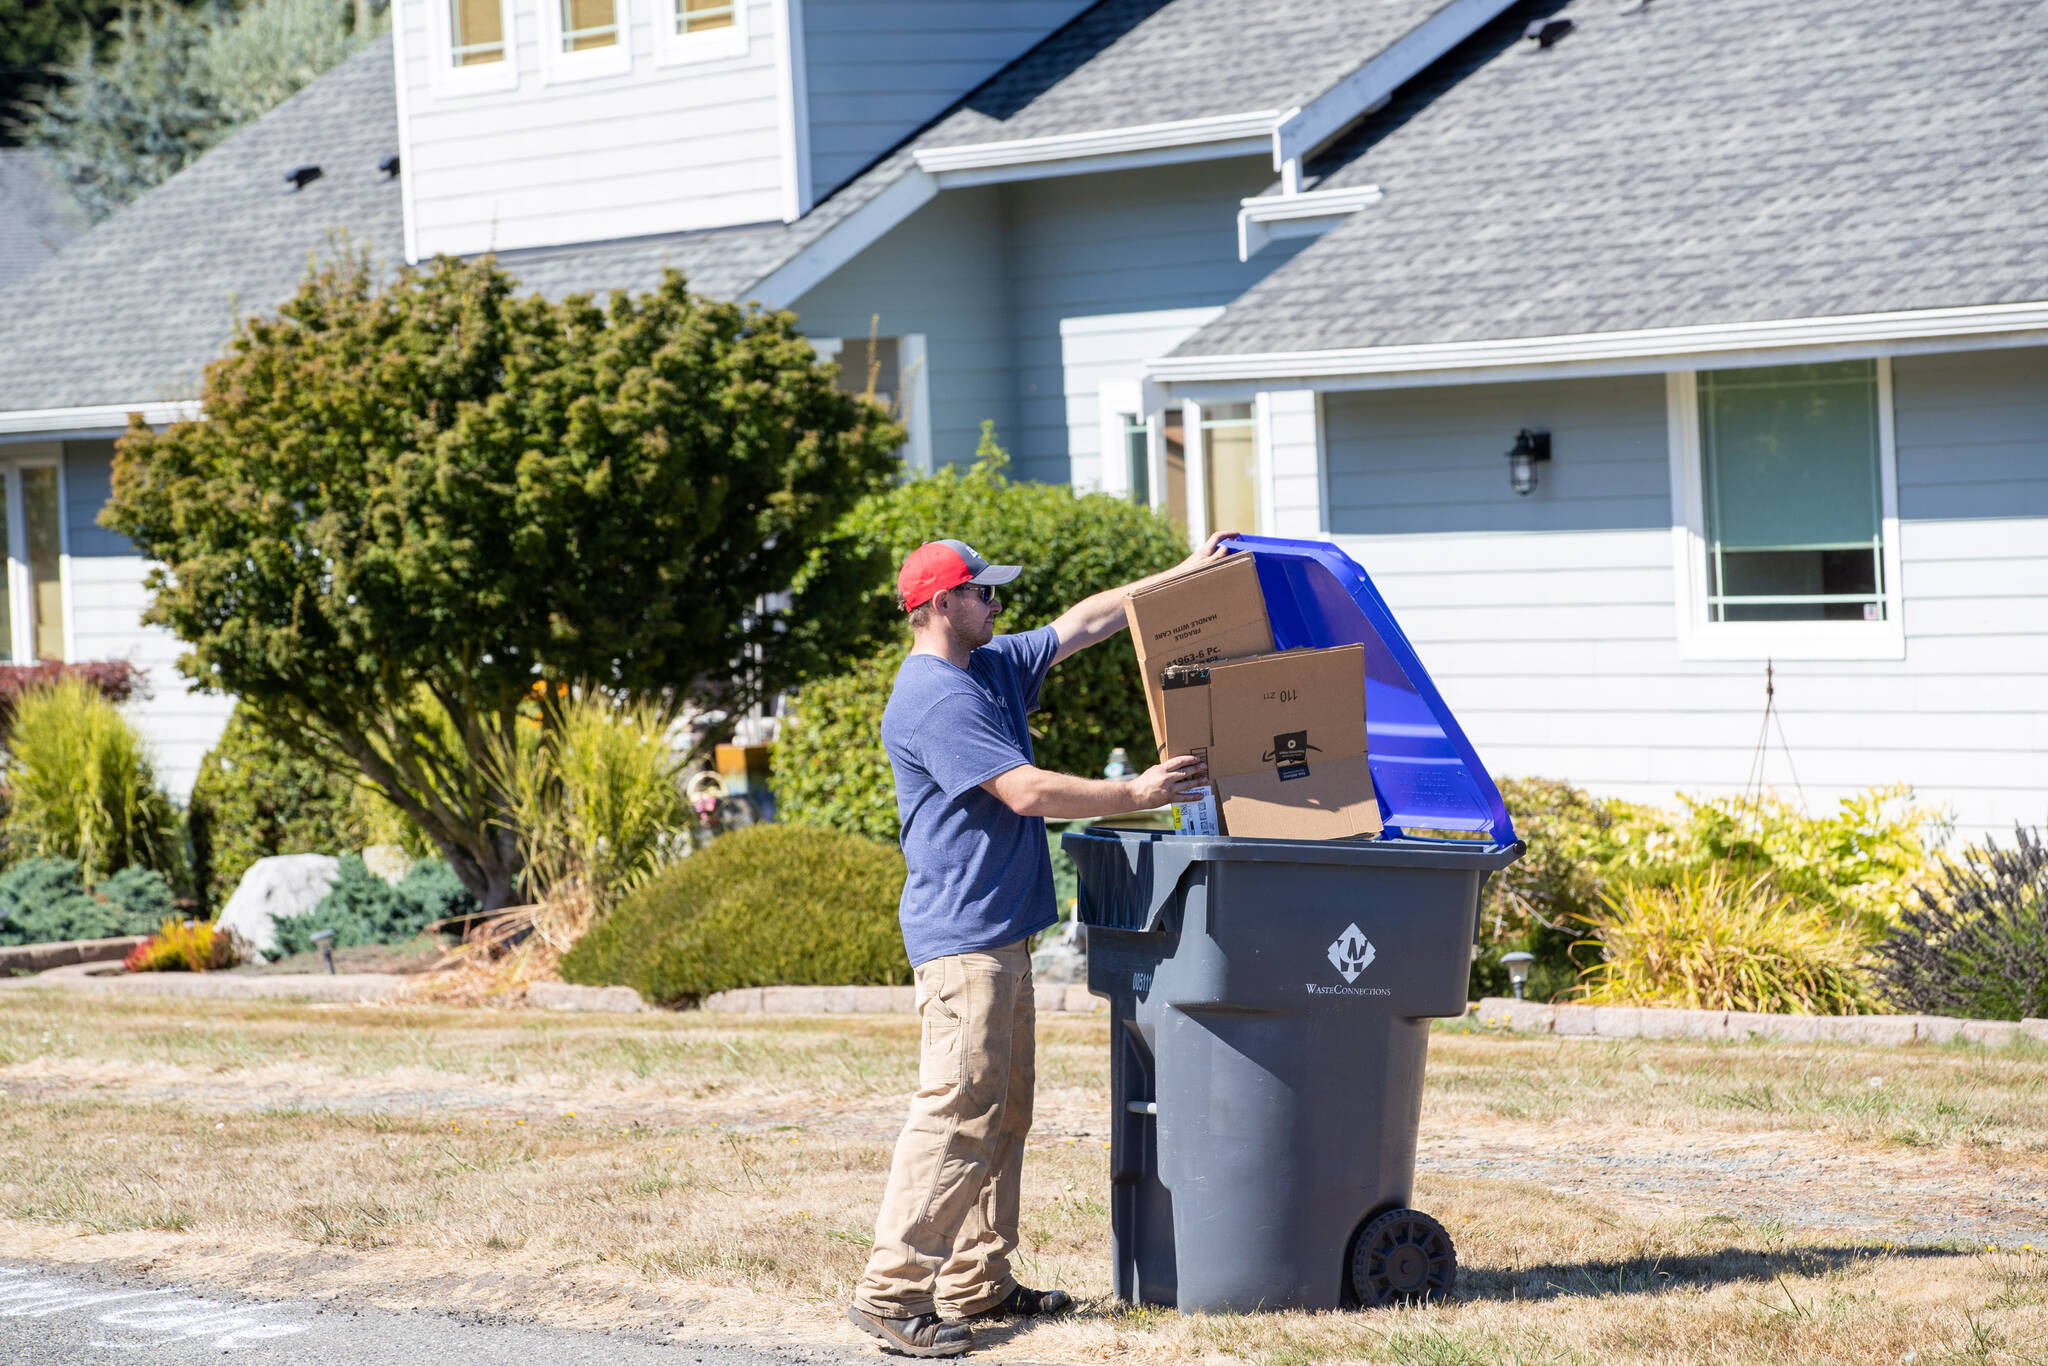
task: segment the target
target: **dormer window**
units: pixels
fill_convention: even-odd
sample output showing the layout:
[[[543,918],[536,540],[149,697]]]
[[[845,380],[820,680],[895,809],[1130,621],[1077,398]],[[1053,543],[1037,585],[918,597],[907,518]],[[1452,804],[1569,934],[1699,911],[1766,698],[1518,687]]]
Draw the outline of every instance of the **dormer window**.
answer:
[[[465,67],[504,62],[507,56],[503,10],[498,0],[449,0],[453,40],[451,52],[454,66]]]
[[[619,28],[615,0],[560,0],[562,31],[562,52],[578,52],[615,45],[619,40]]]
[[[549,83],[625,75],[631,68],[630,44],[626,41],[624,0],[544,0],[540,7],[542,22],[542,75]]]
[[[748,49],[746,0],[656,0],[658,56],[663,63],[687,62],[745,55]]]
[[[676,6],[675,16],[678,34],[685,36],[735,27],[737,6],[734,0],[675,0]]]
[[[517,88],[519,76],[509,0],[435,0],[429,6],[433,55],[429,65],[431,89],[438,97],[458,97]]]

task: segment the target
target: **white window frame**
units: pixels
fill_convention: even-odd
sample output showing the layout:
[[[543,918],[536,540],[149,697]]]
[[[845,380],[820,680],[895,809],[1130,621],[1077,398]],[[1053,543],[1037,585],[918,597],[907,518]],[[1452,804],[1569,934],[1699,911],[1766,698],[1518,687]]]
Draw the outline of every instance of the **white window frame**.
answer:
[[[917,473],[930,473],[934,467],[930,416],[928,352],[926,335],[921,333],[879,334],[877,340],[894,339],[898,345],[899,380],[905,392],[895,396],[907,435],[901,454],[907,466]],[[842,337],[811,337],[810,341],[820,362],[836,360],[845,343]]]
[[[750,41],[749,0],[734,0],[734,21],[732,25],[702,33],[686,35],[676,31],[682,0],[652,0],[655,26],[657,64],[674,65],[747,56]]]
[[[1710,584],[1697,371],[1669,372],[1666,377],[1678,639],[1681,657],[1688,660],[1900,660],[1905,656],[1894,407],[1890,358],[1875,357],[1884,619],[1876,622],[1850,621],[1717,622],[1709,617]]]
[[[1160,482],[1163,466],[1158,417],[1145,412],[1141,383],[1138,379],[1104,379],[1098,387],[1098,476],[1095,482],[1100,491],[1127,498],[1131,495],[1124,418],[1133,415],[1147,426],[1147,481],[1150,495],[1148,506],[1158,506],[1162,497]]]
[[[519,81],[517,32],[512,0],[498,0],[506,49],[503,61],[472,66],[457,66],[454,62],[454,39],[450,0],[426,0],[431,37],[429,58],[430,90],[438,98],[459,98],[516,89]]]
[[[542,78],[550,85],[627,74],[632,66],[632,0],[612,0],[617,37],[614,44],[572,52],[566,50],[562,11],[564,0],[538,0]]]
[[[69,540],[69,498],[61,444],[54,449],[33,449],[0,457],[0,480],[5,480],[7,548],[5,578],[11,633],[8,643],[11,662],[18,664],[42,662],[35,651],[33,587],[28,560],[27,512],[22,490],[22,472],[38,468],[55,469],[57,479],[61,648],[65,661],[77,659],[74,613],[75,597]]]
[[[1186,450],[1188,519],[1191,538],[1198,544],[1219,528],[1213,527],[1207,502],[1207,475],[1208,455],[1202,422],[1202,401],[1190,399],[1183,402],[1184,443]],[[1211,399],[1212,406],[1249,406],[1254,459],[1253,482],[1258,501],[1257,526],[1229,528],[1245,534],[1263,534],[1272,517],[1272,497],[1269,447],[1269,425],[1262,393],[1256,393],[1249,399]]]

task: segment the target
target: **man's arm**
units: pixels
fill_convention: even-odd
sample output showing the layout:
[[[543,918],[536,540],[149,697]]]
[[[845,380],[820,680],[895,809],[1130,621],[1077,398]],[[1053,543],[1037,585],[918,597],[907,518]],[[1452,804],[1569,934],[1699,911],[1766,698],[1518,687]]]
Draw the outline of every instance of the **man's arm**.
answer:
[[[1060,643],[1053,660],[1055,664],[1077,652],[1112,636],[1127,625],[1123,602],[1126,596],[1222,559],[1228,553],[1221,548],[1220,542],[1239,533],[1221,530],[1210,535],[1201,547],[1180,564],[1164,572],[1092,595],[1069,609],[1051,623]]]
[[[980,785],[1020,816],[1077,819],[1119,814],[1163,805],[1205,785],[1208,775],[1202,760],[1192,754],[1173,757],[1130,779],[1088,779],[1047,770],[1024,763]]]

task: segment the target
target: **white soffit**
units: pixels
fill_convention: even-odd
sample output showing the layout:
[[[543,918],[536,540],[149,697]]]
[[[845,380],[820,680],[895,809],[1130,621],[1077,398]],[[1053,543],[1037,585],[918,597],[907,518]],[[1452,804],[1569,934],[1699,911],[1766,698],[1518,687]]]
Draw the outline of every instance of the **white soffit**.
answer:
[[[920,149],[913,154],[918,168],[948,187],[1024,178],[1035,168],[1038,175],[1076,173],[1073,163],[1111,160],[1118,167],[1185,158],[1159,155],[1193,150],[1206,157],[1262,153],[1273,133],[1279,110],[1257,110],[1244,113],[1035,138]]]
[[[1369,185],[1293,194],[1267,195],[1243,199],[1238,217],[1239,260],[1247,261],[1272,241],[1317,236],[1333,227],[1346,216],[1385,197],[1377,185]]]
[[[22,435],[61,435],[110,430],[125,430],[130,424],[131,415],[139,414],[146,423],[156,427],[200,417],[200,404],[196,399],[66,408],[0,412],[0,437]]]
[[[1322,380],[1324,388],[1385,387],[1390,383],[1465,382],[1521,377],[1511,372],[1565,370],[1581,373],[1620,373],[1686,367],[1685,362],[1733,353],[1789,353],[1789,359],[1819,359],[1811,353],[1832,348],[1864,356],[1989,345],[2048,344],[2048,301],[1537,337],[1305,352],[1167,357],[1147,362],[1147,378],[1162,384],[1229,381]]]

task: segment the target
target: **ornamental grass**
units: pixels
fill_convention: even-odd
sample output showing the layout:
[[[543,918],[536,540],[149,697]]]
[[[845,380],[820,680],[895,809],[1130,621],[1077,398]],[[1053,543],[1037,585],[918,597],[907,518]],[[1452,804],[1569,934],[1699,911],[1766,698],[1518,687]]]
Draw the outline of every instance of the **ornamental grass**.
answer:
[[[1670,885],[1627,885],[1603,897],[1601,909],[1584,919],[1604,959],[1587,970],[1579,990],[1587,1003],[1641,1005],[1717,1010],[1833,1015],[1866,1013],[1875,1009],[1863,942],[1854,918],[1798,902],[1766,875],[1743,879],[1713,867],[1688,873]]]

